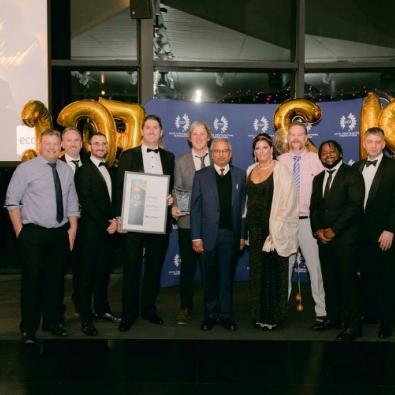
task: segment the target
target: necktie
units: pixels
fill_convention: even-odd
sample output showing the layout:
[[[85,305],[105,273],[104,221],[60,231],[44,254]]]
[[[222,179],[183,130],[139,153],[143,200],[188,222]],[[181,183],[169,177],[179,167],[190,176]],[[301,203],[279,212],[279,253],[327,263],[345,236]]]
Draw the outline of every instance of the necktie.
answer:
[[[151,152],[158,153],[159,151],[158,147],[157,149],[155,149],[147,148],[147,153]]]
[[[206,168],[205,159],[206,155],[207,157],[207,152],[205,155],[201,156],[200,157],[196,155],[196,158],[199,158],[201,163],[199,164],[201,165],[200,169],[204,168],[205,166]]]
[[[335,170],[326,170],[328,174],[327,182],[326,183],[324,193],[324,199],[326,200],[328,196],[330,190],[332,179],[332,174],[333,174]]]
[[[294,157],[293,155],[293,171],[292,173],[294,181],[297,194],[299,197],[300,189],[300,161],[301,157],[299,155],[295,155]]]
[[[365,164],[367,168],[368,167],[370,167],[368,166],[373,165],[375,167],[377,164],[378,160],[377,159],[372,161],[368,160],[367,160]]]
[[[225,175],[224,174],[225,169],[224,168],[220,168],[220,175],[221,177]]]
[[[58,223],[62,222],[64,217],[62,191],[60,179],[56,168],[56,163],[48,163],[48,165],[52,168],[52,172],[53,176],[55,189],[56,199],[56,219]]]
[[[71,161],[75,166],[77,169],[79,166],[79,160],[71,160]]]

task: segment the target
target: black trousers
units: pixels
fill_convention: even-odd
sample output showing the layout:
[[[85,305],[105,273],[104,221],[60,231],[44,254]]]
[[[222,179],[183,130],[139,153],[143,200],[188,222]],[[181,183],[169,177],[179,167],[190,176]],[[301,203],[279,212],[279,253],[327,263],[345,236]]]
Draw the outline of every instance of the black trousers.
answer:
[[[169,235],[165,235],[136,233],[131,232],[125,235],[124,244],[124,252],[125,256],[123,270],[123,280],[122,303],[123,308],[122,319],[131,319],[139,315],[140,307],[140,279],[142,268],[142,264],[144,259],[144,271],[142,283],[141,298],[141,315],[150,315],[156,312],[156,301],[159,294],[161,271],[168,245]]]
[[[49,229],[31,224],[26,224],[23,228],[18,238],[20,261],[22,269],[21,288],[21,319],[20,327],[21,331],[26,332],[35,333],[39,327],[41,315],[46,326],[56,325],[58,308],[62,288],[64,271],[69,247],[69,243],[67,230],[67,226],[55,229]]]
[[[192,247],[191,230],[189,229],[178,228],[178,234],[179,248],[181,260],[180,279],[180,307],[192,310],[193,306],[193,299],[196,269],[198,261],[198,254],[194,252]]]
[[[368,241],[364,241],[361,251],[360,262],[361,287],[362,305],[362,315],[369,321],[374,321],[378,320],[382,323],[390,325],[393,321],[395,311],[394,306],[393,283],[395,272],[394,268],[395,260],[395,249],[393,245],[389,251],[381,251],[377,242]]]
[[[330,320],[343,322],[345,327],[358,330],[360,326],[360,309],[359,286],[357,272],[357,243],[342,244],[333,241],[325,245],[319,243],[319,251],[325,294],[325,298],[327,315]]]
[[[81,257],[79,271],[79,286],[78,295],[79,299],[80,315],[82,323],[92,322],[93,317],[92,306],[96,314],[102,314],[111,311],[108,300],[108,289],[109,275],[111,268],[109,249],[109,237],[105,233],[102,237],[92,238],[80,238],[80,255]]]

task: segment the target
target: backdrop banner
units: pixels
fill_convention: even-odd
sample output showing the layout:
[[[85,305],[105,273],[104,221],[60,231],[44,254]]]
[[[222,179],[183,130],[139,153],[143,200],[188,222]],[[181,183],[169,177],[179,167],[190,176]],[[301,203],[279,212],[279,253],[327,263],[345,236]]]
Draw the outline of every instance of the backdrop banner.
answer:
[[[172,100],[155,99],[145,105],[146,114],[157,114],[162,120],[163,124],[165,148],[178,156],[190,149],[187,139],[187,131],[192,122],[196,120],[204,120],[209,126],[215,138],[221,137],[230,139],[233,150],[233,158],[232,163],[245,170],[252,162],[252,140],[258,133],[265,132],[273,136],[274,130],[272,122],[273,116],[278,104],[234,104],[200,103]],[[343,149],[345,163],[351,164],[359,159],[359,116],[362,105],[363,99],[335,102],[324,102],[318,103],[322,111],[322,120],[309,129],[310,136],[314,144],[318,147],[321,142],[330,139],[338,141]],[[178,249],[177,234],[175,225],[170,238],[170,242],[162,273],[161,285],[165,287],[177,285],[179,281],[180,268],[181,262]],[[248,254],[246,251],[239,259],[236,271],[236,281],[248,281]],[[308,277],[302,260],[299,264],[299,276],[293,276],[303,281],[308,281]],[[196,278],[200,278],[199,272]]]

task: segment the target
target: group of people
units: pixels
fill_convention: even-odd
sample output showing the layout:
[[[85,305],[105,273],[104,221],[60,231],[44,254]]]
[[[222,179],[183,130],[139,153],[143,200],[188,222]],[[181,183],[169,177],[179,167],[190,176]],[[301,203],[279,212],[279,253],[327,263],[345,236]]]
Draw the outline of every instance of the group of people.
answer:
[[[317,154],[307,150],[308,131],[303,123],[291,123],[288,133],[289,151],[277,157],[271,136],[265,133],[257,134],[252,143],[253,164],[245,171],[230,164],[233,153],[229,139],[213,139],[206,122],[194,121],[188,132],[189,151],[175,159],[174,155],[161,147],[163,132],[161,120],[155,115],[147,115],[142,122],[141,145],[121,153],[117,168],[108,168],[105,162],[109,143],[103,133],[94,133],[89,140],[89,156],[82,156],[82,140],[79,130],[67,127],[62,134],[55,130],[47,130],[41,134],[39,156],[17,167],[9,185],[5,202],[18,242],[22,272],[20,329],[24,343],[33,343],[42,317],[42,328],[57,336],[68,336],[63,324],[64,273],[67,261],[71,261],[73,269],[73,302],[80,316],[82,332],[89,336],[97,336],[96,319],[116,322],[120,332],[127,332],[139,317],[157,325],[164,324],[156,309],[161,271],[173,222],[177,223],[181,262],[180,279],[180,307],[175,324],[187,325],[193,311],[195,272],[200,262],[204,289],[204,314],[200,330],[208,331],[218,324],[231,331],[238,329],[232,311],[234,275],[239,252],[249,245],[251,316],[256,329],[269,331],[281,326],[286,317],[291,286],[290,279],[297,249],[301,249],[310,275],[312,295],[315,306],[315,319],[311,329],[318,331],[340,328],[336,340],[351,341],[360,336],[362,323],[379,322],[378,336],[383,339],[392,335],[393,305],[390,288],[393,276],[395,217],[395,162],[383,154],[385,144],[383,131],[378,128],[367,129],[362,139],[368,157],[350,167],[342,161],[342,147],[334,140],[322,142]],[[125,175],[127,171],[170,176],[169,188],[165,203],[168,207],[166,232],[151,233],[122,230],[122,210]],[[108,245],[115,232],[122,233],[123,254],[122,313],[119,318],[112,312],[108,300],[109,266]],[[190,208],[186,212],[181,205],[177,189],[190,194]],[[59,159],[62,147],[66,154]]]

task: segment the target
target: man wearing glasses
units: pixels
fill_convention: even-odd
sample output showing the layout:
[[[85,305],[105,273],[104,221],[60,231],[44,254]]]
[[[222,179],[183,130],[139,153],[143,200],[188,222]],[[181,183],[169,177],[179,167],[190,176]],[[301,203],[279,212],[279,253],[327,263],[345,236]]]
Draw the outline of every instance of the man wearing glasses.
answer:
[[[195,252],[201,255],[204,273],[204,291],[205,313],[204,319],[201,325],[201,331],[211,330],[218,321],[226,329],[233,331],[238,328],[232,318],[232,289],[233,267],[238,251],[244,247],[242,215],[245,201],[245,172],[240,169],[229,164],[232,157],[232,151],[230,143],[227,139],[215,139],[212,145],[212,156],[213,164],[196,172],[193,183],[191,203],[191,227],[192,245]]]

